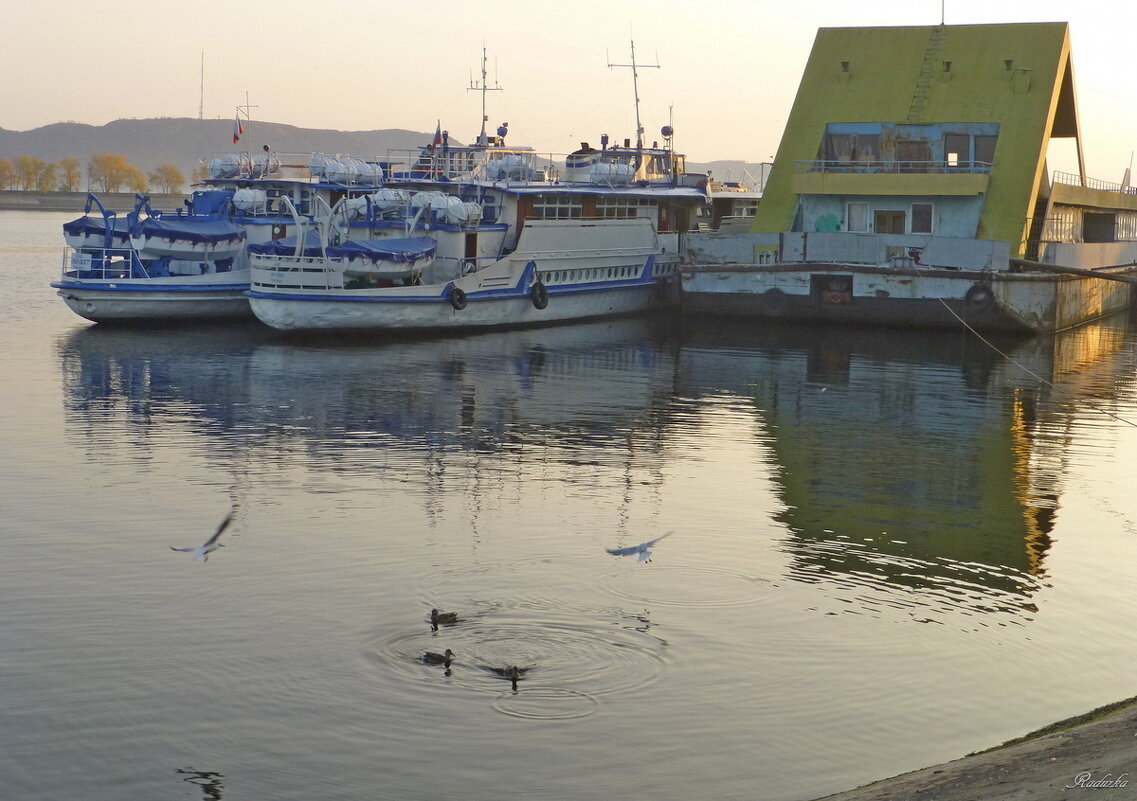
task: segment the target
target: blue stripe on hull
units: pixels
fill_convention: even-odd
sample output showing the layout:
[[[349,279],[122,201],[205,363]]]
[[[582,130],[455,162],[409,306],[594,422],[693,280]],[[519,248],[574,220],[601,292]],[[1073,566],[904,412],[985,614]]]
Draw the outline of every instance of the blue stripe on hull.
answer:
[[[383,303],[414,304],[448,302],[446,291],[437,294],[406,296],[389,295],[307,294],[275,292],[255,289],[251,289],[243,294],[250,298],[304,301],[362,303]],[[646,288],[663,284],[655,280],[597,282],[584,285],[545,285],[550,298],[570,296],[617,289]],[[485,290],[466,293],[468,302],[473,303],[480,301],[528,297],[528,292],[511,288]],[[362,291],[344,289],[344,293]]]
[[[104,284],[67,281],[58,281],[50,284],[53,288],[77,291],[108,292],[114,293],[135,292],[195,293],[202,292],[218,293],[223,292],[234,292],[243,293],[248,289],[248,284],[205,284],[183,285],[165,284],[159,285],[134,284],[119,282],[111,282]]]

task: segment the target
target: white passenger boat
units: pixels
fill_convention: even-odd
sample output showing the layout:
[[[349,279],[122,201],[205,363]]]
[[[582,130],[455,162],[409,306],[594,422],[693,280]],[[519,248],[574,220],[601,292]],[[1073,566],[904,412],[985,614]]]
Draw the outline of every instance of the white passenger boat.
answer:
[[[507,124],[488,137],[484,127],[473,145],[452,145],[444,131],[427,148],[388,155],[383,192],[341,199],[314,227],[318,248],[250,247],[251,287],[248,295],[253,312],[268,325],[282,329],[450,329],[534,325],[640,312],[672,301],[682,237],[689,230],[694,210],[706,201],[705,176],[685,174],[683,156],[672,149],[670,126],[662,128],[663,146],[628,140],[611,147],[605,134],[598,149],[585,143],[559,167],[530,148],[506,146]],[[360,252],[344,250],[352,242],[371,251],[366,269]],[[297,214],[293,225],[303,228],[304,220]]]
[[[139,195],[134,210],[123,218],[104,208],[96,196],[89,195],[84,216],[64,225],[64,237],[71,249],[65,259],[60,279],[51,284],[73,312],[95,322],[138,320],[248,316],[249,312],[243,293],[248,288],[249,271],[242,257],[246,235],[245,229],[216,211],[167,215],[150,210],[147,197]],[[97,206],[99,216],[90,213]]]

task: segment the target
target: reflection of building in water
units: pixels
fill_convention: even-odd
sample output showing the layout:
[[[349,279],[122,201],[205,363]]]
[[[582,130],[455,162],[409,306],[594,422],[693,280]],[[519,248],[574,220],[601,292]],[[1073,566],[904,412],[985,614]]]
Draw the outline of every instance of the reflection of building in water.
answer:
[[[954,334],[828,329],[806,332],[749,328],[687,338],[679,370],[691,395],[721,395],[724,390],[751,399],[766,431],[785,507],[777,516],[791,531],[792,576],[805,581],[832,581],[862,589],[868,585],[928,590],[949,605],[1013,610],[1030,607],[1025,599],[1041,576],[1060,495],[1067,415],[1047,383],[1055,373],[1054,360],[1076,351],[1082,364],[1100,364],[1123,340],[1124,330],[1108,334],[1090,328],[1023,343],[997,343],[1041,381],[977,340]]]
[[[645,319],[441,339],[298,342],[262,332],[77,331],[60,346],[68,430],[100,462],[107,447],[146,470],[150,461],[189,443],[213,465],[231,465],[245,483],[286,480],[285,470],[335,476],[340,487],[356,476],[401,482],[420,497],[430,518],[455,493],[484,499],[546,476],[583,492],[622,490],[620,518],[639,499],[658,509],[667,485],[667,460],[686,458],[682,446],[726,396],[740,399],[757,431],[731,430],[729,436],[770,455],[783,508],[772,513],[787,527],[792,576],[803,581],[917,590],[972,607],[1022,610],[1042,574],[1061,494],[1072,422],[1088,397],[1103,405],[1115,398],[1113,355],[1127,339],[1115,323],[1101,322],[1051,338],[997,343],[1021,368],[970,335],[833,329],[818,331],[716,327],[680,332],[679,346]]]

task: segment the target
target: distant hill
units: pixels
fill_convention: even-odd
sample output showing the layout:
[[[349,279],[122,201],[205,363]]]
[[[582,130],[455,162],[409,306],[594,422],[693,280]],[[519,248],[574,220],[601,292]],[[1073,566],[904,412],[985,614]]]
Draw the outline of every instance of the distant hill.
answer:
[[[394,129],[349,132],[321,129],[307,129],[279,123],[251,121],[238,145],[232,144],[233,120],[202,120],[190,118],[161,118],[157,119],[121,119],[99,126],[76,123],[58,123],[27,131],[11,131],[0,128],[0,157],[13,160],[23,154],[56,163],[68,156],[74,157],[84,169],[92,155],[100,153],[119,154],[148,174],[164,163],[174,164],[189,178],[195,167],[212,154],[247,149],[259,152],[266,143],[277,152],[345,154],[367,157],[383,157],[390,149],[411,149],[429,143],[433,133]],[[747,180],[744,171],[759,180],[762,165],[739,161],[696,163],[688,161],[688,172],[712,172],[717,180]]]
[[[399,129],[348,132],[300,128],[285,124],[254,121],[248,125],[239,145],[233,145],[233,120],[203,120],[188,118],[164,118],[160,119],[124,119],[97,126],[75,123],[58,123],[23,132],[0,129],[0,158],[14,159],[23,154],[56,163],[68,156],[75,157],[84,168],[92,155],[100,153],[120,154],[143,171],[150,172],[163,163],[175,164],[188,178],[194,168],[211,154],[248,148],[259,152],[266,143],[278,152],[348,154],[363,156],[384,156],[388,150],[413,148],[429,143],[433,134]]]

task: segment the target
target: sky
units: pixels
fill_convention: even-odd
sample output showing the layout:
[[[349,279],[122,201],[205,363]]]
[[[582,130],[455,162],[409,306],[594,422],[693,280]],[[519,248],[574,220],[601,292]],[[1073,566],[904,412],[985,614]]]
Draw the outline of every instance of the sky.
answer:
[[[511,142],[551,154],[571,152],[584,140],[596,145],[604,132],[615,142],[636,135],[632,71],[626,67],[635,43],[641,118],[647,141],[661,139],[660,128],[669,122],[675,130],[674,147],[696,163],[727,159],[760,162],[773,159],[818,27],[939,24],[1069,21],[1077,98],[1088,176],[1118,182],[1137,148],[1137,96],[1131,56],[1137,36],[1137,4],[1124,0],[906,0],[642,0],[549,2],[544,0],[394,2],[390,0],[196,0],[185,4],[127,0],[0,0],[7,35],[0,56],[0,128],[23,131],[66,120],[99,126],[118,118],[186,117],[233,118],[247,96],[252,119],[338,130],[406,129],[433,132],[437,123],[462,142],[473,140],[480,127],[482,94],[469,88],[480,76],[483,48],[488,59],[488,85],[502,90],[485,93],[489,133],[508,121]],[[1073,148],[1063,145],[1051,151],[1051,168],[1077,171]]]

